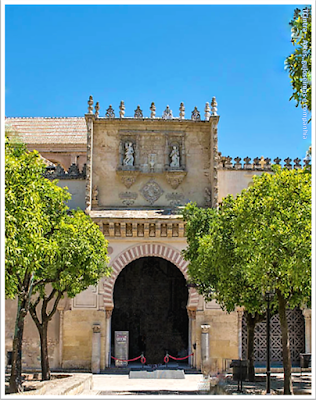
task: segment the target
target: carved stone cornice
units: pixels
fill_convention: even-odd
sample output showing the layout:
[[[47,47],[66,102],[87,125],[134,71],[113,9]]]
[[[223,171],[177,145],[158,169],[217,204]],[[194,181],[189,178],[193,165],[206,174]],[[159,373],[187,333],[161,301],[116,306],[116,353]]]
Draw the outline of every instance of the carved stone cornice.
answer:
[[[169,170],[164,172],[168,183],[170,184],[173,189],[175,189],[180,185],[187,174],[187,171],[175,170]]]
[[[136,170],[116,170],[117,174],[119,175],[122,182],[128,189],[134,184],[140,172]]]

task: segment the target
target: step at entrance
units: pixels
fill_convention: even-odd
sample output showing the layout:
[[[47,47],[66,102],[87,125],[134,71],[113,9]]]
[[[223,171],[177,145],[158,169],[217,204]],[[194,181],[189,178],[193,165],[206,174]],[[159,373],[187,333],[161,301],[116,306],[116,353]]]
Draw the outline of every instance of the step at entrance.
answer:
[[[157,369],[152,371],[144,370],[131,370],[129,373],[129,379],[185,379],[185,377],[184,370],[168,369]]]

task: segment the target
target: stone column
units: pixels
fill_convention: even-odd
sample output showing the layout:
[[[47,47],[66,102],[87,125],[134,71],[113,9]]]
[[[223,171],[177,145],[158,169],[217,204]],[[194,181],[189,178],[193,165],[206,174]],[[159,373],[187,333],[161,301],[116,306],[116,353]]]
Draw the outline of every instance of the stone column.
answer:
[[[312,344],[311,320],[311,309],[306,309],[303,309],[302,314],[303,312],[305,323],[305,353],[311,353],[312,351]]]
[[[208,365],[210,361],[210,354],[209,337],[209,333],[210,325],[201,325],[201,368],[203,372],[203,367]]]
[[[194,353],[194,355],[190,357],[189,358],[189,365],[192,367],[196,366],[195,365],[195,354],[196,352],[194,348],[196,346],[195,339],[195,330],[196,312],[196,308],[194,307],[187,307],[187,310],[189,318],[189,328],[188,349],[188,354]]]
[[[241,359],[242,359],[242,321],[244,310],[244,308],[242,307],[237,307],[236,312],[237,310],[238,318],[237,326],[238,342],[238,358]]]
[[[96,374],[100,373],[100,368],[101,348],[101,327],[99,324],[95,324],[92,328],[93,329],[92,342],[92,349],[91,368],[91,372]]]
[[[106,339],[105,348],[105,367],[110,367],[111,363],[111,319],[113,308],[107,307],[106,308],[106,334],[105,341]]]

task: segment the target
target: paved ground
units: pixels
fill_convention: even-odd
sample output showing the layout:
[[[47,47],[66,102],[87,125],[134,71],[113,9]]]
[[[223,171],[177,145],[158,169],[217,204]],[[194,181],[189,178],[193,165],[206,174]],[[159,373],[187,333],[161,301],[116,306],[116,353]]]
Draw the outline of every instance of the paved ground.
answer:
[[[237,383],[231,380],[231,375],[224,376],[216,387],[211,387],[211,392],[205,393],[206,382],[203,378],[203,374],[186,374],[184,379],[129,379],[128,374],[114,375],[104,374],[93,375],[93,390],[84,392],[81,396],[118,395],[196,395],[219,394],[237,395],[242,393],[238,393]],[[311,395],[311,373],[303,374],[292,374],[293,378],[294,394],[301,395]],[[256,394],[265,394],[265,374],[257,374],[258,382],[253,383],[247,382],[243,383],[243,394],[253,395]],[[283,374],[272,374],[271,381],[271,394],[281,394],[283,385]]]

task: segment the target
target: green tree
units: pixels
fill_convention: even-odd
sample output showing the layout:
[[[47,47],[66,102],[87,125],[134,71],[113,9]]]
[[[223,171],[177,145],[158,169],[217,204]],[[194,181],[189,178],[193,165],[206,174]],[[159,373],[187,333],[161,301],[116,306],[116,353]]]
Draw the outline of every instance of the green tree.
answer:
[[[243,264],[243,268],[247,281],[257,287],[261,287],[263,291],[275,289],[282,335],[282,348],[284,375],[284,394],[292,394],[291,367],[291,361],[288,330],[286,315],[286,308],[292,308],[306,304],[310,306],[311,298],[311,174],[309,169],[297,170],[289,170],[276,167],[275,174],[264,173],[259,177],[253,177],[254,185],[237,196],[234,206],[235,217],[234,228],[234,240],[236,244],[236,254]]]
[[[249,362],[248,371],[248,380],[255,381],[254,358],[254,338],[255,326],[265,318],[265,309],[266,305],[260,288],[249,282],[243,270],[243,264],[236,253],[236,245],[234,239],[234,223],[235,219],[234,200],[232,196],[227,196],[219,210],[213,209],[202,209],[193,204],[188,204],[184,210],[184,220],[187,221],[186,230],[188,246],[183,253],[186,260],[190,261],[189,268],[189,274],[193,282],[197,285],[199,292],[208,301],[215,299],[222,309],[228,312],[234,311],[237,306],[244,307],[244,313],[247,323],[247,358]]]
[[[54,255],[55,249],[51,242],[50,237],[55,228],[66,213],[68,208],[65,203],[70,197],[66,190],[58,187],[43,177],[45,166],[43,162],[39,157],[37,152],[27,152],[24,145],[16,141],[6,138],[5,147],[5,293],[7,298],[18,297],[18,303],[15,332],[13,342],[12,365],[10,381],[10,392],[18,392],[22,391],[21,378],[21,357],[24,320],[29,308],[30,298],[33,290],[43,283],[48,283],[49,279],[45,266]]]
[[[48,325],[56,311],[59,302],[63,295],[67,293],[70,298],[83,291],[91,285],[95,286],[102,276],[108,276],[110,273],[110,269],[107,265],[108,261],[107,252],[107,242],[99,228],[92,220],[89,216],[78,210],[73,212],[62,221],[52,235],[51,240],[56,248],[54,255],[55,256],[48,260],[46,267],[49,272],[50,288],[47,287],[44,282],[36,287],[36,294],[31,301],[30,308],[30,313],[39,331],[41,346],[41,358],[42,380],[50,380],[50,375],[47,341]]]
[[[292,393],[290,350],[285,309],[310,304],[311,288],[311,178],[310,169],[298,170],[289,170],[276,167],[274,174],[265,174],[253,178],[254,184],[235,198],[229,196],[224,200],[220,210],[200,209],[190,204],[184,209],[184,218],[187,222],[187,236],[188,246],[184,253],[185,258],[190,261],[189,272],[192,279],[197,285],[200,292],[208,300],[215,298],[222,308],[230,312],[237,306],[243,306],[247,312],[248,344],[248,358],[251,363],[253,356],[253,337],[255,323],[262,319],[265,309],[263,295],[266,291],[275,290],[274,312],[279,311],[282,336],[284,375],[284,394]]]
[[[289,24],[292,28],[292,42],[295,48],[294,52],[285,59],[285,67],[289,74],[293,91],[293,93],[290,100],[294,99],[296,102],[296,107],[300,105],[303,109],[307,108],[308,111],[311,111],[311,92],[312,94],[311,85],[311,67],[312,57],[311,34],[311,7],[305,7],[303,10],[295,9],[293,18]]]

